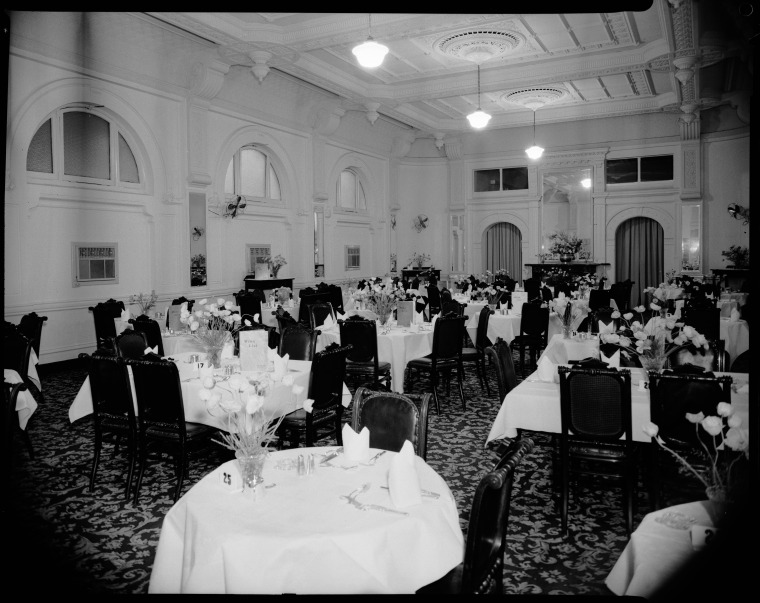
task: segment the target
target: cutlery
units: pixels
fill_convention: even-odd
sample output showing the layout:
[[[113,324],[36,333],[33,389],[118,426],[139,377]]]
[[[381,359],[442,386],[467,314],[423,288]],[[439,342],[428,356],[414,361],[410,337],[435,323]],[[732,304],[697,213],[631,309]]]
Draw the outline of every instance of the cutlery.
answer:
[[[409,516],[409,513],[389,508],[381,505],[373,504],[364,504],[354,501],[354,506],[363,511],[368,510],[373,510]]]
[[[270,483],[272,484],[267,484],[266,483],[265,488],[268,488],[267,489],[275,487],[278,484],[274,483]]]
[[[421,495],[424,496],[436,499],[440,498],[440,494],[432,491],[421,489]],[[389,486],[381,486],[382,489],[389,490]]]
[[[367,465],[371,466],[376,464],[377,461],[379,457],[386,453],[388,451],[383,450],[375,455],[368,461]]]
[[[350,502],[354,502],[354,499],[359,495],[366,492],[371,486],[371,483],[368,482],[353,491],[348,495],[341,496],[341,498],[347,499]]]
[[[328,453],[324,456],[320,462],[320,465],[330,466],[329,461],[336,457],[344,450],[341,446],[335,450]]]

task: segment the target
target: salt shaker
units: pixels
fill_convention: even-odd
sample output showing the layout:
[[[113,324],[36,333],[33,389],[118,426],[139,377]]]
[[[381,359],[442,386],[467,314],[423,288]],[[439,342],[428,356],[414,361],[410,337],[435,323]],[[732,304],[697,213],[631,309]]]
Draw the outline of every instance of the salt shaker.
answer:
[[[316,465],[315,458],[313,454],[309,454],[308,464],[308,473],[313,475],[316,471]]]
[[[297,475],[300,477],[305,475],[306,473],[306,469],[305,460],[303,455],[299,455],[298,458],[297,471]]]

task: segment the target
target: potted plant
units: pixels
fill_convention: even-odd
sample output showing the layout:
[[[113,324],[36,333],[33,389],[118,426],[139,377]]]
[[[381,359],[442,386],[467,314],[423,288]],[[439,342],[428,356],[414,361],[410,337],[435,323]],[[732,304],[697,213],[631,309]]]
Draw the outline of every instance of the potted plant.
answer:
[[[729,249],[722,252],[722,256],[726,258],[731,264],[727,268],[743,269],[749,267],[749,248],[735,245],[731,245]]]
[[[427,261],[430,260],[431,256],[425,253],[419,254],[416,252],[414,252],[412,257],[409,262],[411,266],[413,264],[420,268],[422,268]]]

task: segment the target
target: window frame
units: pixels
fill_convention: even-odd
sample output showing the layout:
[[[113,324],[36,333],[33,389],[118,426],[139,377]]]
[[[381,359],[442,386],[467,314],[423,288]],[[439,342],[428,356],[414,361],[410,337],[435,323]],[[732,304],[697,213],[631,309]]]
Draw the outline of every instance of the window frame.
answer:
[[[281,178],[269,149],[261,145],[254,143],[247,143],[238,148],[234,153],[225,171],[224,186],[224,197],[227,202],[239,195],[243,196],[247,202],[251,202],[266,205],[282,206],[284,203],[282,192]],[[251,149],[256,151],[263,155],[265,159],[264,172],[264,186],[265,196],[263,197],[244,194],[241,190],[241,179],[240,164],[242,151],[246,149]],[[277,181],[277,187],[280,194],[280,198],[271,198],[271,178],[270,173],[273,173]],[[233,174],[233,193],[229,193],[226,189],[227,183],[227,175],[231,166],[232,164]]]
[[[106,243],[98,242],[72,242],[72,287],[100,285],[111,285],[119,283],[119,263],[118,242],[112,242]],[[88,248],[113,248],[114,272],[114,277],[110,278],[87,279],[81,280],[79,270],[79,249]]]
[[[255,274],[255,261],[252,255],[252,250],[257,249],[261,250],[266,249],[266,253],[259,253],[255,254],[255,257],[260,257],[271,256],[271,244],[245,244],[246,252],[246,264],[248,268],[248,274]]]
[[[345,271],[361,270],[361,245],[344,245],[345,253]],[[355,256],[356,262],[351,261]]]
[[[605,185],[610,190],[614,190],[615,188],[660,186],[674,183],[676,175],[676,157],[674,153],[656,153],[658,154],[634,155],[615,157],[609,157],[604,159],[604,175]],[[656,158],[659,157],[670,157],[672,164],[672,174],[670,179],[660,180],[642,180],[642,160]],[[608,172],[608,161],[621,161],[623,160],[636,160],[636,180],[629,182],[610,182]]]
[[[336,197],[334,206],[336,211],[349,214],[360,215],[369,215],[367,188],[365,181],[360,169],[350,166],[340,170],[335,186]],[[350,172],[354,177],[357,185],[354,194],[354,207],[346,207],[341,204],[342,197],[341,190],[341,180],[344,172]],[[360,190],[363,196],[365,208],[358,207],[359,194]]]
[[[529,190],[530,185],[529,178],[529,167],[526,165],[507,165],[496,167],[485,167],[473,168],[472,173],[472,194],[475,196],[500,194],[505,193],[509,194],[522,193]],[[476,190],[478,179],[478,173],[485,174],[489,172],[497,172],[498,181],[496,184],[496,188],[487,190]],[[512,182],[513,178],[505,178],[505,171],[524,170],[526,179],[526,186],[523,188],[504,188],[508,182]]]

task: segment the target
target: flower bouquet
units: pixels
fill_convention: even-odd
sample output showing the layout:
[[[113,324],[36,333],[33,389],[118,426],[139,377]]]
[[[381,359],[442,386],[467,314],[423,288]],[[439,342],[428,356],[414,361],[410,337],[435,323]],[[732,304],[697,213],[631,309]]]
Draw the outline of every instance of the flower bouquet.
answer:
[[[587,300],[579,299],[572,299],[567,297],[561,293],[557,298],[553,299],[549,304],[551,310],[555,312],[560,319],[563,329],[563,334],[565,338],[569,338],[570,332],[574,325],[579,324],[583,317],[587,314],[589,309]]]
[[[430,260],[431,256],[425,253],[419,254],[415,251],[409,261],[409,265],[415,265],[420,268],[424,266],[426,262]]]
[[[207,299],[203,299],[198,302],[199,309],[192,312],[187,311],[187,301],[181,305],[180,314],[180,321],[188,326],[194,338],[206,350],[206,362],[215,368],[221,368],[221,353],[225,345],[244,324],[250,327],[251,323],[247,318],[243,321],[239,312],[239,307],[221,297],[209,304]]]
[[[283,256],[279,254],[273,257],[268,255],[262,258],[264,262],[268,263],[268,266],[273,278],[277,278],[278,273],[281,267],[287,264],[287,262]]]
[[[558,231],[548,236],[551,242],[549,250],[552,253],[560,255],[576,254],[580,249],[582,245],[582,241],[577,237],[564,231]]]
[[[734,268],[744,268],[749,266],[749,248],[735,245],[731,245],[728,250],[721,251],[721,255],[729,261]]]
[[[289,302],[292,297],[292,292],[291,288],[287,287],[278,287],[275,291],[276,298],[279,304],[284,306]]]
[[[369,281],[366,303],[369,308],[377,314],[381,325],[386,325],[396,307],[397,301],[405,299],[405,293],[402,285],[391,282],[383,282],[376,278],[371,278]]]
[[[685,418],[695,426],[696,436],[702,448],[702,452],[708,462],[708,470],[700,471],[680,455],[669,447],[659,434],[659,426],[652,422],[646,422],[642,427],[644,433],[656,441],[658,445],[677,459],[685,468],[696,476],[706,488],[706,494],[710,500],[717,504],[730,502],[735,490],[734,470],[738,461],[743,458],[749,458],[749,433],[742,425],[742,418],[735,414],[733,406],[726,402],[719,402],[716,409],[717,416],[706,416],[701,412],[696,414],[686,413]]]
[[[139,305],[142,314],[147,315],[151,308],[154,307],[157,301],[158,297],[153,289],[150,294],[145,294],[141,292],[136,295],[131,295],[129,299],[129,303]]]

